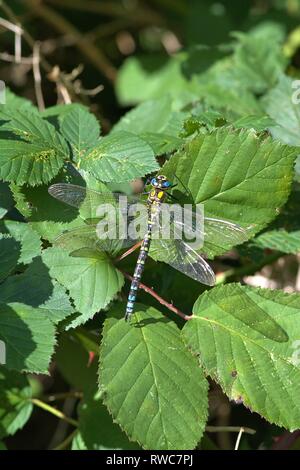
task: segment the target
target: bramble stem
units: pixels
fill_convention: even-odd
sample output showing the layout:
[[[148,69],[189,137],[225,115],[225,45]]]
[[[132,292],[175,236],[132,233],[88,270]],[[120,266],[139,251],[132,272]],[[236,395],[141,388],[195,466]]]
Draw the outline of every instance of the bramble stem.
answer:
[[[76,427],[78,427],[78,422],[75,420],[66,416],[64,413],[48,404],[36,398],[32,398],[30,401],[36,406],[46,411],[60,419],[61,419],[72,425]]]
[[[139,283],[139,288],[143,290],[147,293],[151,295],[153,297],[161,304],[165,306],[171,311],[182,318],[187,321],[194,317],[191,315],[187,315],[182,312],[176,307],[172,304],[168,302],[161,297],[152,289],[142,283]],[[133,280],[133,276],[132,276],[126,272],[122,271],[124,270],[119,269],[126,278],[131,281]]]

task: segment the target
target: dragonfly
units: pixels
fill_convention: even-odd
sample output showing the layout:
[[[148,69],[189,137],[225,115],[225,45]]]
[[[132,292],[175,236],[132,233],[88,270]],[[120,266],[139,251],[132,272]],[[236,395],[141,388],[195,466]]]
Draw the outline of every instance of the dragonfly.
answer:
[[[127,196],[126,204],[122,209],[120,219],[124,215],[130,213],[131,207],[139,201],[145,206],[146,212],[145,230],[139,236],[139,240],[133,236],[122,237],[122,240],[111,239],[108,233],[101,239],[97,233],[97,220],[99,224],[99,217],[94,217],[100,204],[111,204],[115,207],[121,206],[121,198],[125,196],[119,193],[99,192],[84,187],[66,183],[60,183],[50,186],[48,190],[51,195],[60,201],[79,209],[81,215],[85,223],[81,226],[60,235],[56,240],[56,244],[63,247],[73,245],[73,249],[80,247],[84,244],[90,247],[96,245],[99,249],[110,251],[131,246],[139,242],[140,249],[130,288],[125,314],[125,320],[129,320],[133,313],[139,287],[147,258],[149,254],[150,246],[159,252],[159,259],[167,263],[174,268],[202,284],[213,286],[216,281],[215,275],[211,267],[189,242],[181,237],[163,238],[154,238],[153,235],[163,222],[158,217],[163,203],[168,196],[171,188],[175,186],[163,175],[158,175],[150,180],[151,189],[145,202],[141,200],[141,196],[133,195]],[[233,245],[241,244],[248,239],[247,230],[232,222],[216,218],[204,217],[203,231],[203,237],[208,240],[211,247],[221,248],[226,240]],[[170,223],[174,234],[182,233],[183,228],[187,234],[193,234],[196,217],[195,213],[191,211],[188,218],[190,225],[185,224],[181,219],[171,218]]]

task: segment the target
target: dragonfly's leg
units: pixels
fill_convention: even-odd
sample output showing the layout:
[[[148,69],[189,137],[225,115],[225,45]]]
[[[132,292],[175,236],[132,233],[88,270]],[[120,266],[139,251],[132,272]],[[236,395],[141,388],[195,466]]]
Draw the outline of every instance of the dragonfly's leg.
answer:
[[[166,193],[168,197],[172,198],[174,200],[178,201],[180,200],[171,194],[167,192],[168,193]],[[173,185],[172,187],[174,187]]]
[[[120,261],[132,253],[136,250],[139,249],[142,243],[142,240],[141,240],[121,255],[114,260],[117,262],[119,262]]]
[[[192,197],[191,191],[189,190],[179,178],[175,173],[174,175],[179,182],[185,190],[187,196],[188,195]]]

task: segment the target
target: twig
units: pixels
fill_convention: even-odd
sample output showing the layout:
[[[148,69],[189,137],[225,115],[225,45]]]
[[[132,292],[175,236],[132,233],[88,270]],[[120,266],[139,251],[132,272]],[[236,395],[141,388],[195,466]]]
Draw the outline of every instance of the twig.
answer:
[[[21,35],[22,33],[22,29],[19,25],[2,18],[0,18],[0,26],[4,27],[4,28],[9,30],[17,34]],[[4,6],[1,4],[0,2],[0,6]]]
[[[68,392],[65,392],[48,395],[49,396],[44,397],[44,400],[51,402],[60,400],[64,400],[69,397],[81,399],[83,395],[82,392],[76,391],[72,391]]]
[[[60,419],[61,419],[72,425],[76,427],[78,427],[78,422],[75,420],[66,416],[66,415],[59,410],[40,400],[36,398],[32,398],[30,401],[35,405],[48,412]]]
[[[97,0],[47,0],[47,3],[74,10],[75,9],[86,12],[96,13],[96,14],[119,18],[129,18],[132,22],[136,22],[144,24],[161,25],[165,23],[164,19],[160,14],[146,6],[140,6],[137,9],[135,5],[130,8],[125,8],[121,3],[117,3],[110,1],[104,2],[100,2]]]
[[[26,6],[31,9],[33,13],[43,19],[58,31],[63,34],[72,36],[75,40],[75,44],[78,48],[95,67],[110,81],[114,81],[116,76],[116,69],[98,48],[77,30],[75,26],[68,21],[57,12],[35,0],[23,0]]]
[[[234,450],[238,450],[241,438],[244,431],[244,429],[245,428],[241,427],[238,435],[237,438]]]
[[[165,306],[171,311],[182,318],[187,321],[193,318],[193,316],[191,315],[187,315],[182,312],[172,304],[168,302],[161,297],[152,289],[142,283],[139,283],[139,288],[143,290],[147,293],[151,295],[153,297],[161,304]],[[122,271],[124,270],[119,269],[126,278],[131,281],[133,280],[133,276],[132,276],[126,272]]]
[[[16,62],[16,58],[15,55],[12,55],[5,52],[1,53],[0,54],[0,59],[4,61],[11,62]],[[31,57],[21,57],[19,62],[18,62],[19,64],[30,65],[32,66],[33,62],[33,58]]]
[[[75,437],[78,432],[78,431],[76,428],[72,433],[63,440],[64,441],[53,449],[54,450],[63,450],[67,448],[72,441],[74,437]]]
[[[237,432],[239,433],[241,429],[245,430],[242,432],[252,435],[253,435],[257,432],[254,429],[246,427],[240,428],[242,427],[234,426],[206,426],[206,432],[212,433],[221,432]]]
[[[40,62],[40,44],[39,42],[35,42],[33,49],[33,70],[34,82],[36,98],[39,110],[42,111],[45,109],[45,104],[42,91],[41,83]]]
[[[15,59],[16,63],[20,63],[21,59],[22,41],[22,32],[16,32],[15,35]]]
[[[64,97],[66,102],[71,102],[70,95],[76,95],[73,84],[70,81],[59,69],[59,67],[55,66],[53,67],[40,53],[40,65],[47,74],[49,79],[55,82],[59,93],[61,90],[65,90]],[[18,19],[11,9],[3,0],[0,0],[0,8],[7,16],[11,23],[18,25],[19,21]],[[36,41],[23,27],[22,29],[22,36],[29,46],[33,49]],[[53,71],[56,67],[59,72],[54,75]],[[22,58],[21,63],[26,60],[26,64],[28,59]],[[6,59],[8,55],[7,54]]]

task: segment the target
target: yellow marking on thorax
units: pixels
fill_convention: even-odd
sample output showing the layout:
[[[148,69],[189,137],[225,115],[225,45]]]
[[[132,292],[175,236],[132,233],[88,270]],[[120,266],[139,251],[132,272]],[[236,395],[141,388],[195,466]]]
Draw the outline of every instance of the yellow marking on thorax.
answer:
[[[163,191],[159,191],[157,194],[157,197],[160,199],[162,199],[164,195],[164,192]]]

